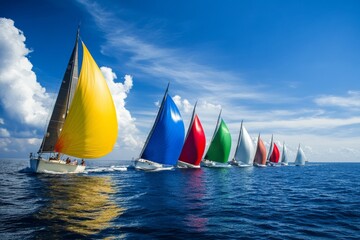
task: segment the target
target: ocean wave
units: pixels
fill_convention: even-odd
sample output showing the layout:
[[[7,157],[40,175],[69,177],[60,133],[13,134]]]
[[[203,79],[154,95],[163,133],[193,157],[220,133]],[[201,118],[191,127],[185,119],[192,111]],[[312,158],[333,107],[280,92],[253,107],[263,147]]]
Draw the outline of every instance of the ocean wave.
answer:
[[[97,173],[102,172],[106,173],[106,172],[123,171],[127,171],[129,166],[126,166],[122,165],[120,166],[115,166],[105,167],[101,167],[89,168],[85,169],[84,173]]]

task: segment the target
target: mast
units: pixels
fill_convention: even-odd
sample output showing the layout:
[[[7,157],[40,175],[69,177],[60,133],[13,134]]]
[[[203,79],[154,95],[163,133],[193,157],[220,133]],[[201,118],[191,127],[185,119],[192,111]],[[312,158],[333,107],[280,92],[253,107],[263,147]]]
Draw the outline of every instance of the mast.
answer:
[[[219,123],[222,110],[221,108],[220,111],[217,121],[216,126],[214,132],[212,136],[212,139],[211,140],[208,148],[205,155],[206,156],[209,151],[210,148],[214,138],[217,130],[218,128]]]
[[[169,90],[170,81],[168,84],[162,100],[161,105],[157,114],[155,121],[149,134],[144,145],[140,155],[139,154],[139,158],[141,158],[145,150],[150,139],[157,124],[159,120],[160,114],[162,112],[166,98],[168,94],[168,88]]]
[[[66,115],[67,115],[72,101],[73,99],[76,88],[78,81],[78,43],[80,30],[80,26],[78,26],[76,41],[75,46],[76,50],[76,54],[73,65],[75,66],[71,69],[71,76],[72,74],[71,82],[71,86],[69,89],[68,101]],[[75,71],[76,75],[74,73]]]
[[[235,159],[236,155],[237,152],[241,141],[242,129],[243,123],[243,119],[241,122],[240,130],[237,143],[236,148],[234,154],[234,158],[232,159],[234,159],[237,160]]]
[[[270,160],[271,155],[273,151],[273,133],[271,139],[271,140],[268,153],[266,160],[266,162],[269,162]]]
[[[51,117],[49,121],[48,126],[38,153],[47,152],[54,152],[54,148],[59,136],[69,109],[73,96],[75,90],[77,85],[78,79],[78,48],[79,32],[78,28],[75,44],[64,75],[52,113]]]
[[[283,144],[282,155],[281,159],[281,163],[287,163],[287,161],[288,163],[286,154],[287,152],[285,142]]]
[[[221,109],[217,120],[216,127],[213,134],[212,139],[210,142],[211,145],[211,141],[212,142],[219,127],[220,117],[221,117],[222,109]]]
[[[195,114],[195,110],[197,105],[197,101],[196,100],[194,107],[191,119],[187,133],[185,139],[186,140],[193,125]]]

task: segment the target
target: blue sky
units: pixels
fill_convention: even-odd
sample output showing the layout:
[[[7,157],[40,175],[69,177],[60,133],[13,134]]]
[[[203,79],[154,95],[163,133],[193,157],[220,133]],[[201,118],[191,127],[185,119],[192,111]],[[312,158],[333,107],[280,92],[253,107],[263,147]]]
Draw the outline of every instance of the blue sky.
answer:
[[[298,144],[302,145],[310,161],[360,161],[360,44],[360,1],[207,1],[203,0],[193,1],[83,1],[6,1],[1,2],[0,76],[0,158],[26,158],[30,151],[37,151],[43,135],[47,117],[57,91],[73,46],[77,25],[81,23],[81,37],[103,71],[112,91],[117,106],[119,125],[119,136],[117,144],[112,153],[105,157],[112,159],[130,159],[138,156],[153,122],[166,85],[170,82],[170,93],[178,104],[187,128],[194,102],[198,101],[198,112],[209,142],[221,107],[223,118],[228,125],[235,144],[242,119],[254,141],[259,133],[267,144],[273,133],[276,143],[286,142],[293,158]]]

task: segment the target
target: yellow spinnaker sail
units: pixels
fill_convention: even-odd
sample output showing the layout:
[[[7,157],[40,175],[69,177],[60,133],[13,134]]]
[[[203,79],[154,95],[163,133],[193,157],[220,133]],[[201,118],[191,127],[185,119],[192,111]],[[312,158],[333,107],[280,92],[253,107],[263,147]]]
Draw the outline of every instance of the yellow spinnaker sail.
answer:
[[[111,152],[116,141],[118,128],[117,123],[116,111],[112,97],[106,82],[99,68],[83,42],[82,41],[83,51],[83,56],[82,65],[77,87],[67,116],[60,135],[55,147],[55,151],[80,158],[96,158],[101,157]]]

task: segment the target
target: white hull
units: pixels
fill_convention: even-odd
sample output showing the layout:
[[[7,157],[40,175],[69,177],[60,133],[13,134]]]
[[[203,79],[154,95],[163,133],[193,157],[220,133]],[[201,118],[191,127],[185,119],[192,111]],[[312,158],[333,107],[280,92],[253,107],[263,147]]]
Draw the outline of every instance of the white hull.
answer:
[[[156,171],[167,170],[171,170],[175,167],[171,166],[166,166],[162,164],[157,163],[144,159],[139,159],[135,160],[135,166],[134,164],[135,169],[139,170],[150,171]]]
[[[32,171],[38,173],[52,173],[50,172],[57,173],[79,173],[84,172],[85,168],[85,166],[81,165],[70,164],[66,164],[65,161],[59,160],[51,160],[51,161],[40,158],[35,159],[33,158],[31,159],[30,160],[30,166]]]
[[[281,166],[279,164],[270,162],[266,164],[268,165],[266,166],[275,167]]]
[[[230,163],[232,166],[240,167],[241,168],[250,167],[253,166],[249,164],[245,164],[241,162],[239,162],[233,159]]]
[[[248,164],[239,163],[235,166],[242,168],[248,167],[252,167],[252,165]]]
[[[200,168],[200,165],[195,165],[180,161],[178,161],[178,168]]]
[[[288,166],[288,163],[281,163],[282,166]]]
[[[211,161],[204,159],[202,162],[203,166],[207,167],[218,168],[228,168],[233,167],[230,164],[226,163],[219,163],[212,161]]]
[[[253,165],[257,167],[264,168],[268,166],[262,164],[254,163]]]

